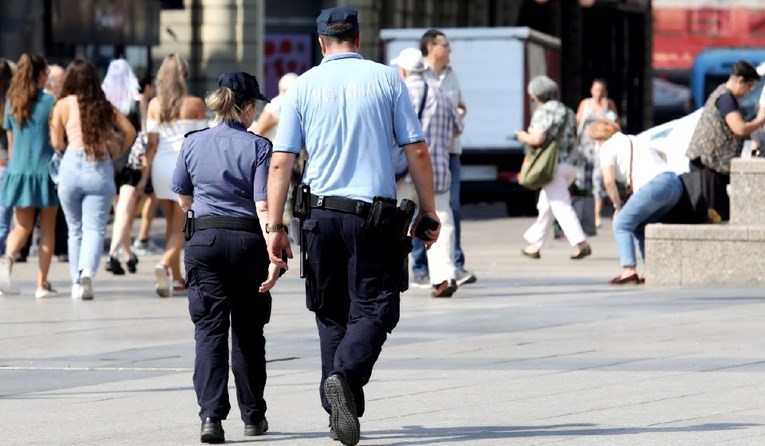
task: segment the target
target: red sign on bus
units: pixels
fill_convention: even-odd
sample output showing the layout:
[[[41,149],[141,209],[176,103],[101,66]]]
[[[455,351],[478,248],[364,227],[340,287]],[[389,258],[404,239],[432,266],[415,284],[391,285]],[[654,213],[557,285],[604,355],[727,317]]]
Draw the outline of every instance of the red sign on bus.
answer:
[[[758,0],[733,0],[712,2],[699,0],[654,0],[653,5],[654,28],[653,45],[653,68],[659,70],[689,70],[698,52],[709,47],[765,47],[765,2]]]

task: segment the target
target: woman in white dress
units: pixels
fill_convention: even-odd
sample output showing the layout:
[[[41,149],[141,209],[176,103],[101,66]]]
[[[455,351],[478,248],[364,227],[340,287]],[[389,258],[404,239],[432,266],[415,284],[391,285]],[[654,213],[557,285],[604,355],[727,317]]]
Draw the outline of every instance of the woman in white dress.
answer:
[[[148,139],[144,161],[146,168],[137,189],[145,187],[150,172],[153,188],[166,219],[166,251],[155,268],[156,290],[159,297],[168,297],[175,293],[185,293],[185,286],[180,267],[180,255],[184,245],[183,227],[183,213],[177,201],[177,195],[171,191],[170,184],[185,134],[189,132],[207,127],[204,103],[202,98],[186,95],[186,80],[188,76],[188,64],[175,53],[165,58],[156,76],[157,96],[151,100],[148,106],[146,128]]]

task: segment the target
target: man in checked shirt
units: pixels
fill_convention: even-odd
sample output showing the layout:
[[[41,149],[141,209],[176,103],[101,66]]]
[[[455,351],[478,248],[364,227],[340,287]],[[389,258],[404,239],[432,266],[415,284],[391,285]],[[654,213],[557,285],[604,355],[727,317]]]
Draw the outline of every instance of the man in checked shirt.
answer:
[[[460,134],[463,128],[462,118],[449,100],[440,90],[438,86],[426,81],[422,74],[426,69],[421,51],[415,48],[406,48],[390,64],[396,66],[407,87],[411,101],[421,121],[433,166],[436,212],[441,222],[441,232],[438,240],[427,252],[432,297],[451,297],[457,288],[457,269],[455,263],[455,239],[454,222],[450,204],[450,196],[451,176],[449,166],[449,150],[454,138]]]

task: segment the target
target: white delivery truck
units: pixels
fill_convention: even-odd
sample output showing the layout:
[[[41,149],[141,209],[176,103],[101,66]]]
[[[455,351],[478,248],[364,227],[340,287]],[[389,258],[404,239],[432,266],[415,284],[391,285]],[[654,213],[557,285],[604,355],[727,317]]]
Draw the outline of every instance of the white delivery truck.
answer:
[[[462,163],[462,201],[505,201],[510,215],[534,212],[536,195],[521,187],[516,180],[524,153],[522,145],[514,139],[515,131],[527,128],[532,112],[526,89],[529,80],[535,76],[545,74],[560,83],[560,40],[526,27],[480,27],[476,28],[439,28],[449,39],[451,51],[450,62],[458,77],[467,111],[464,132],[461,138],[463,148]],[[392,59],[403,49],[410,47],[419,48],[419,40],[427,28],[410,29],[384,29],[380,31],[385,61]]]

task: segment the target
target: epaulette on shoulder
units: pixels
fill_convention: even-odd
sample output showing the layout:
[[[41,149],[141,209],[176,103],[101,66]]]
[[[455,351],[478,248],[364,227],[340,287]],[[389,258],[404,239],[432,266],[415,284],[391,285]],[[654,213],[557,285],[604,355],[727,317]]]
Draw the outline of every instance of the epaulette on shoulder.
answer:
[[[269,148],[273,148],[273,142],[268,138],[258,134],[250,130],[248,130],[248,132],[264,140],[268,143],[269,147]]]
[[[211,127],[206,127],[206,128],[195,130],[189,132],[184,135],[184,138],[186,138],[193,134],[204,131],[209,129]]]

